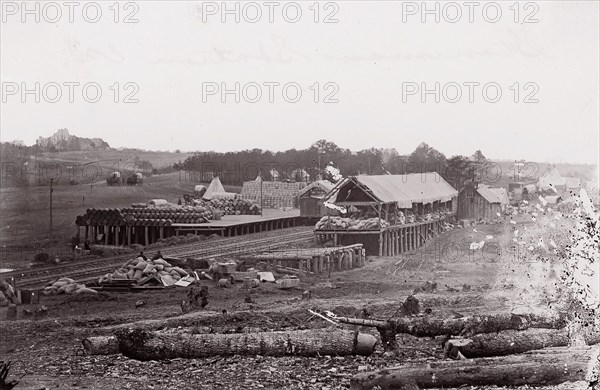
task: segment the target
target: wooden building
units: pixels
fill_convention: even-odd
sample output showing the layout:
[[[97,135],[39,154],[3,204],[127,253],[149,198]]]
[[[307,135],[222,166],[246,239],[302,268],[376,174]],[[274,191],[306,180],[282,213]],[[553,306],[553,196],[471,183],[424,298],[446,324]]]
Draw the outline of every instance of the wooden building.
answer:
[[[340,182],[325,196],[324,201],[346,209],[347,220],[367,222],[359,228],[355,225],[340,229],[338,224],[332,225],[324,229],[316,229],[315,233],[319,241],[333,239],[335,245],[348,245],[362,243],[369,255],[392,256],[420,247],[428,239],[442,232],[447,219],[452,218],[456,212],[458,192],[436,172],[403,175],[362,175],[350,177]]]
[[[312,183],[300,190],[298,195],[299,199],[298,201],[300,210],[300,216],[304,218],[320,218],[325,215],[327,215],[328,210],[323,204],[324,197],[332,190],[334,186],[331,182],[324,180],[320,180]]]
[[[480,185],[474,186],[467,186],[459,193],[458,200],[458,211],[457,213],[458,219],[479,220],[485,219],[489,220],[499,218],[503,213],[508,202],[508,197],[504,188],[491,188],[485,185]]]

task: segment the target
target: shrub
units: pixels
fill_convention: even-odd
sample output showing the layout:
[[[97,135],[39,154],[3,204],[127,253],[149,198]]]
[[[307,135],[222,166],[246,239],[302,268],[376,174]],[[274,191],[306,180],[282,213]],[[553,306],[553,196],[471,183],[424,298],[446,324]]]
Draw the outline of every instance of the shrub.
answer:
[[[51,258],[49,254],[45,252],[41,252],[37,254],[36,254],[34,258],[34,261],[40,263],[49,263],[51,262]]]

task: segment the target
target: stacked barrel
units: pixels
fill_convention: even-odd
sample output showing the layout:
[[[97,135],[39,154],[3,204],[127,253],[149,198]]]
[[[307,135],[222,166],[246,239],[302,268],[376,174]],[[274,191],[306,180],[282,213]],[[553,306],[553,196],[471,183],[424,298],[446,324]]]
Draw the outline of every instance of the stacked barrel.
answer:
[[[209,204],[212,208],[217,209],[222,211],[223,215],[260,215],[261,213],[260,206],[252,201],[251,200],[237,199],[214,199],[209,202]]]
[[[196,224],[203,223],[212,218],[212,212],[208,207],[200,206],[170,206],[168,207],[123,208],[119,209],[87,209],[85,214],[77,217],[76,224],[80,226],[169,226],[175,223],[190,224]]]

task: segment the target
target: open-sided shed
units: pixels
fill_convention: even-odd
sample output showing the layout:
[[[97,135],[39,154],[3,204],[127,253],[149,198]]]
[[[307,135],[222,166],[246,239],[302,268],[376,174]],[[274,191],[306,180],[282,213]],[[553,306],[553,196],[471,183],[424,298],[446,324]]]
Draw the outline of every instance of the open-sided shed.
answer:
[[[341,217],[324,217],[314,226],[318,241],[331,240],[337,245],[363,244],[367,254],[383,256],[394,256],[417,248],[444,230],[448,218],[452,218],[456,210],[458,192],[436,172],[403,175],[353,176],[340,181],[324,198],[324,203],[343,209]]]
[[[324,200],[343,207],[361,208],[366,217],[377,216],[393,225],[400,222],[399,214],[402,210],[420,216],[437,211],[456,212],[456,199],[459,193],[436,172],[401,175],[362,175],[350,177],[337,184]]]

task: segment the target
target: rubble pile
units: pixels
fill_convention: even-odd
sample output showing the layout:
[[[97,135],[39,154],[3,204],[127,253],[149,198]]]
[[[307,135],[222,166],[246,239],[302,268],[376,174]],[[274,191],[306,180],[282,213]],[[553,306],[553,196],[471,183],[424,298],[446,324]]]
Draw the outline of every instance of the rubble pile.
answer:
[[[181,268],[172,265],[163,259],[146,260],[140,256],[134,259],[129,260],[111,274],[106,274],[100,278],[99,283],[103,283],[115,280],[135,280],[139,285],[145,278],[158,277],[168,285],[172,284],[184,277],[188,276],[188,272]]]
[[[82,294],[86,293],[97,294],[97,291],[87,288],[85,284],[76,282],[70,278],[63,277],[53,282],[48,283],[44,289],[42,290],[42,294],[47,296],[51,295],[68,294]]]
[[[375,217],[367,219],[357,219],[328,216],[324,216],[315,225],[315,230],[376,230],[380,228],[385,228],[391,225],[386,221]]]

